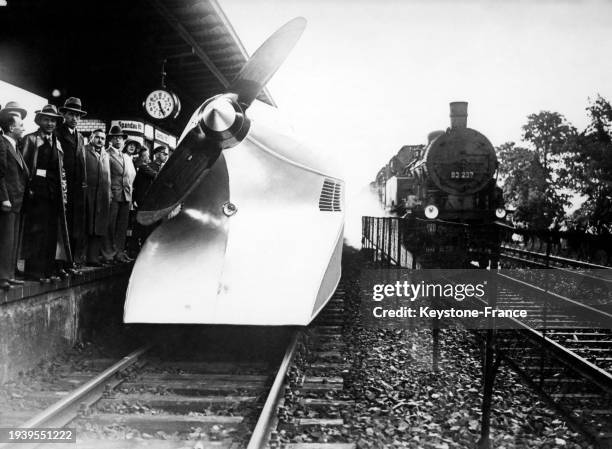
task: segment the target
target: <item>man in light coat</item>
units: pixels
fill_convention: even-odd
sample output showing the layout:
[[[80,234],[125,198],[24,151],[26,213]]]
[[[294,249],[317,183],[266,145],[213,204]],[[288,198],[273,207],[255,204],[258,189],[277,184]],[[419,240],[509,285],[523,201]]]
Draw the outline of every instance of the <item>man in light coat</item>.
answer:
[[[132,199],[133,184],[136,173],[131,156],[123,152],[123,144],[128,135],[118,126],[112,126],[108,135],[111,144],[108,149],[111,175],[111,195],[110,218],[110,237],[112,244],[115,260],[122,263],[129,262],[132,260],[127,255],[125,251],[125,244],[127,233],[129,217],[129,211],[131,207]]]
[[[92,132],[89,144],[85,146],[87,185],[86,210],[86,222],[87,248],[86,255],[87,265],[98,266],[112,262],[113,254],[108,232],[110,215],[111,195],[111,177],[109,156],[104,147],[106,137],[103,129],[98,129]]]

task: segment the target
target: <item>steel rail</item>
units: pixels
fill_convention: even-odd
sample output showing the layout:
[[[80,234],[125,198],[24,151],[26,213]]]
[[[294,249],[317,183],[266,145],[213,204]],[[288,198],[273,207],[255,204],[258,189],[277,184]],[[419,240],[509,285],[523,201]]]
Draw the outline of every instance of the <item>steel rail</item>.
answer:
[[[534,339],[543,347],[547,349],[551,354],[555,355],[557,359],[582,376],[591,380],[609,394],[612,394],[612,373],[598,366],[566,347],[553,340],[545,334],[516,318],[506,317],[507,318],[496,318],[501,321],[510,321],[514,325],[508,329],[521,329],[527,331],[529,338]],[[560,296],[550,292],[546,292],[538,287],[532,285],[497,273],[497,276],[503,277],[555,296]],[[481,298],[473,298],[485,305],[489,305],[487,301]],[[572,303],[581,304],[567,298],[563,298]],[[594,309],[597,313],[608,315],[607,313]],[[444,279],[453,282],[451,278],[443,276]],[[591,307],[582,304],[586,309]]]
[[[608,283],[612,283],[612,279],[600,277],[589,273],[580,272],[569,268],[551,265],[547,265],[543,262],[534,260],[526,259],[510,253],[513,252],[523,251],[524,250],[506,249],[509,253],[500,252],[500,257],[536,267],[540,269],[545,269],[556,270],[576,277],[580,277]],[[537,255],[541,259],[545,259],[545,256]]]
[[[555,299],[563,301],[571,304],[574,306],[582,308],[603,318],[604,323],[611,324],[608,328],[612,328],[612,314],[591,306],[585,304],[570,298],[565,297],[556,293],[549,291],[537,286],[516,278],[500,273],[498,273],[498,276],[511,282],[517,283],[523,287],[529,288],[543,294],[548,295]],[[611,321],[606,321],[606,319]]]
[[[522,253],[527,255],[527,257],[536,255],[541,260],[546,259],[546,256],[542,254],[514,248],[505,248],[506,253],[503,252],[499,255],[504,258],[509,259],[544,269],[551,269],[563,272],[573,276],[586,278],[607,283],[612,283],[612,278],[601,277],[587,272],[587,273],[576,271],[570,268],[553,265],[548,265],[543,262],[534,260],[526,259],[510,253]],[[601,271],[608,270],[612,273],[610,267],[596,268]],[[573,261],[577,265],[583,262],[578,261]],[[584,269],[592,269],[587,267]]]
[[[564,263],[575,266],[581,268],[595,269],[606,270],[612,270],[612,267],[603,265],[596,264],[589,262],[566,258],[561,256],[549,255],[548,256],[544,253],[514,247],[506,245],[501,245],[501,248],[504,250],[512,251],[525,254],[533,255],[542,258],[548,257],[551,261]]]
[[[45,427],[52,428],[56,428],[63,427],[75,418],[82,403],[93,396],[100,395],[93,400],[99,399],[102,395],[106,382],[119,372],[134,364],[141,356],[151,348],[151,345],[146,345],[134,351],[92,379],[76,389],[67,396],[47,408],[35,416],[19,426],[20,429],[28,429]],[[43,444],[43,440],[39,442],[25,443],[21,443],[15,446],[24,449],[28,447],[36,447]],[[1,443],[0,448],[12,447],[13,443]]]
[[[266,400],[259,417],[246,449],[259,449],[265,447],[268,441],[273,421],[278,404],[281,398],[285,378],[296,352],[298,339],[302,331],[296,331],[293,336],[289,345],[286,351]]]

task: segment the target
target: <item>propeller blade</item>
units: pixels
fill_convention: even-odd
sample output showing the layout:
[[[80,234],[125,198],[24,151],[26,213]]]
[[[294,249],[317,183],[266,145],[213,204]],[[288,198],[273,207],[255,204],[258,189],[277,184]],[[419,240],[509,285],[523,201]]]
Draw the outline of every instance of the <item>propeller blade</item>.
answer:
[[[167,217],[173,210],[177,208],[198,184],[218,158],[222,150],[217,142],[207,139],[200,127],[196,126],[187,134],[163,167],[148,190],[137,214],[137,221],[144,225],[148,225]]]
[[[301,36],[306,26],[306,19],[299,17],[290,21],[280,28],[259,47],[228,88],[227,91],[238,95],[238,102],[247,109],[287,57]]]
[[[225,94],[210,98],[194,113],[175,150],[148,190],[137,214],[137,221],[144,225],[148,225],[165,218],[180,205],[206,175],[221,153],[222,149],[234,147],[247,135],[250,123],[241,106],[247,109],[284,61],[304,31],[307,21],[303,18],[295,18],[278,30],[261,45],[228,88]]]

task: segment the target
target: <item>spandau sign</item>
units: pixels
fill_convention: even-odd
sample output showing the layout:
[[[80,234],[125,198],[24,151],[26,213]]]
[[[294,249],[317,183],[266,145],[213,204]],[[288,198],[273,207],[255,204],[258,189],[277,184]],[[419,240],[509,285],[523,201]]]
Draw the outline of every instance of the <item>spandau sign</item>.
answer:
[[[145,130],[144,122],[135,121],[131,120],[112,120],[111,123],[111,127],[116,125],[120,127],[124,131],[128,131],[143,134]]]

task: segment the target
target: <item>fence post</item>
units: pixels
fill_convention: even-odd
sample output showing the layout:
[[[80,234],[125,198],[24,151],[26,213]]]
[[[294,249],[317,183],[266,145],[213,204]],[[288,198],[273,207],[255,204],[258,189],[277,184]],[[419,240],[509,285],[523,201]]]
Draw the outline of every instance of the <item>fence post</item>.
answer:
[[[481,436],[477,444],[479,449],[490,449],[490,426],[492,403],[493,390],[497,371],[501,360],[497,353],[497,336],[496,321],[494,317],[488,319],[488,327],[486,331],[485,352],[483,364],[483,391],[481,431]],[[495,309],[497,302],[497,276],[498,260],[495,256],[491,258],[490,279],[488,286],[491,293],[487,304]]]
[[[399,218],[397,224],[397,245],[398,259],[398,263],[399,267],[402,267],[402,252],[401,245],[402,227],[403,219]]]
[[[376,249],[375,249],[378,261],[380,261],[381,255],[379,254],[380,248],[380,235],[381,231],[380,226],[380,217],[376,217],[376,235],[377,233],[376,242]]]
[[[393,239],[393,222],[396,218],[388,218],[387,221],[388,226],[387,237],[387,250],[388,260],[387,265],[389,268],[392,264],[392,260],[393,254],[390,253],[392,253],[391,242]]]

